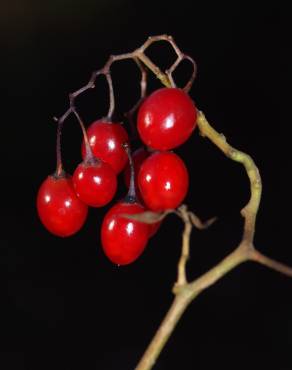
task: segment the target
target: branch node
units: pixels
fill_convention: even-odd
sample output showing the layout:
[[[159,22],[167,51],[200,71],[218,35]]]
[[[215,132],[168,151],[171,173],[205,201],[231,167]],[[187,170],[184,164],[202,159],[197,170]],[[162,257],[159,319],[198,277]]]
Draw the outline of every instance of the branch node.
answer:
[[[172,289],[172,293],[175,295],[177,295],[181,294],[187,290],[189,285],[188,284],[186,281],[184,283],[180,283],[176,282],[173,287]]]
[[[227,156],[231,159],[235,161],[238,157],[238,151],[233,148],[230,148],[230,149],[227,154]],[[224,140],[226,143],[226,138],[224,136],[225,140]]]

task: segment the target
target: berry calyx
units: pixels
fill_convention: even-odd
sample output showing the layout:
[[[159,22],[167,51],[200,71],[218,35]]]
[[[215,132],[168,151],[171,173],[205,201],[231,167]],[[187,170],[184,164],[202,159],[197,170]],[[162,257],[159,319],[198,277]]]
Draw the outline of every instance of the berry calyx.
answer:
[[[103,120],[99,120],[94,122],[88,127],[87,132],[89,143],[93,153],[95,157],[100,159],[110,165],[117,174],[121,172],[124,168],[127,163],[128,159],[126,154],[122,147],[122,144],[129,141],[128,135],[126,131],[123,126],[119,123],[114,123],[109,121]],[[85,158],[86,152],[85,143],[83,140],[82,149],[82,157]]]
[[[64,237],[71,236],[80,230],[86,219],[88,211],[88,207],[75,195],[71,177],[64,174],[60,176],[53,175],[48,177],[41,185],[37,197],[37,210],[41,221],[48,231],[57,236]]]
[[[138,185],[145,204],[150,210],[157,212],[177,208],[181,203],[187,194],[189,183],[189,177],[187,169],[184,163],[180,157],[174,153],[170,152],[155,152],[143,162],[138,175]]]
[[[137,128],[142,140],[147,146],[157,150],[170,150],[182,144],[189,138],[196,126],[197,113],[195,105],[189,95],[179,88],[161,88],[152,93],[142,104],[138,112],[137,123]]]

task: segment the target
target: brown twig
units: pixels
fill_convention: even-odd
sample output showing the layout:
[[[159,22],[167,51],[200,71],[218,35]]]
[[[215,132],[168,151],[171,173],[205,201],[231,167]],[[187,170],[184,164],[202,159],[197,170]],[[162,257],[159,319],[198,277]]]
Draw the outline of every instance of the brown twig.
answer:
[[[141,99],[145,97],[147,87],[146,82],[146,71],[144,65],[155,74],[157,78],[161,81],[163,85],[170,87],[175,86],[172,76],[173,73],[182,60],[187,59],[193,64],[193,72],[188,82],[184,88],[185,91],[189,91],[194,81],[196,74],[196,70],[197,70],[195,61],[190,57],[181,52],[171,36],[165,35],[161,35],[157,36],[149,37],[143,45],[132,52],[118,55],[111,55],[105,64],[104,67],[97,71],[92,73],[91,77],[88,83],[79,89],[69,95],[69,107],[64,114],[57,119],[62,124],[72,112],[73,114],[73,108],[77,97],[86,91],[95,87],[95,82],[98,76],[103,75],[106,77],[108,83],[110,100],[109,103],[109,108],[107,118],[111,119],[115,108],[115,102],[113,86],[111,75],[111,68],[112,64],[118,61],[130,59],[134,60],[141,72],[141,80],[140,84],[141,88]],[[151,44],[163,41],[168,42],[173,48],[178,57],[168,71],[162,72],[158,66],[154,64],[151,60],[145,53],[145,52]]]

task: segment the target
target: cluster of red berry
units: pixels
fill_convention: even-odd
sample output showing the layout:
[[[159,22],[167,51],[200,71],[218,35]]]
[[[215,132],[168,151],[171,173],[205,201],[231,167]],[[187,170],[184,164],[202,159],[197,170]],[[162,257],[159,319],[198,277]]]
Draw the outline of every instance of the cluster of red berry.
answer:
[[[53,175],[49,176],[42,184],[39,190],[37,198],[37,208],[40,219],[46,228],[55,235],[65,237],[76,233],[83,225],[87,216],[88,206],[99,207],[106,205],[113,199],[117,189],[117,175],[124,170],[125,181],[129,188],[127,196],[112,207],[106,214],[101,227],[101,242],[105,253],[112,262],[122,265],[134,262],[143,251],[150,237],[157,231],[160,223],[148,224],[135,220],[129,219],[123,216],[145,212],[145,210],[160,212],[178,207],[186,196],[189,184],[188,172],[184,163],[180,157],[171,150],[182,144],[188,139],[195,128],[197,115],[196,107],[188,94],[178,88],[162,88],[149,95],[140,105],[137,116],[137,129],[140,137],[145,146],[135,151],[131,157],[128,144],[129,138],[122,124],[101,120],[92,123],[86,131],[80,119],[79,120],[84,136],[82,147],[83,162],[78,165],[72,177],[66,174],[60,165]]]

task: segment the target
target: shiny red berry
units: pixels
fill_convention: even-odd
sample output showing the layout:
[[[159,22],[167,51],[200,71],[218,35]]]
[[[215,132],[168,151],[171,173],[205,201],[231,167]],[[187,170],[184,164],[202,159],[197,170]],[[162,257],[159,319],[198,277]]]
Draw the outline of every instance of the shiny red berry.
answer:
[[[177,147],[185,142],[189,138],[196,126],[197,113],[195,105],[189,96],[183,90],[176,88],[162,88],[152,93],[142,104],[138,112],[137,123],[137,128],[143,142],[148,146],[157,150],[168,150]]]
[[[189,177],[188,172],[184,163],[180,157],[174,153],[170,152],[155,152],[143,162],[138,175],[138,183],[141,195],[146,206],[153,211],[160,211],[177,208],[181,203],[187,194],[189,183]]]
[[[128,160],[127,156],[125,152],[122,147],[122,144],[129,141],[128,135],[126,131],[121,124],[99,120],[94,122],[88,127],[87,132],[88,137],[91,148],[94,156],[102,160],[110,165],[114,170],[117,173],[121,172],[124,168]],[[84,140],[83,142],[82,147],[82,157],[85,158],[86,153]]]
[[[140,256],[147,244],[149,237],[149,228],[148,224],[133,220],[128,219],[120,215],[123,214],[137,214],[145,211],[144,207],[137,203],[130,203],[123,201],[118,203],[109,210],[103,221],[101,229],[101,240],[103,249],[107,257],[114,263],[120,265],[125,265],[135,261]]]
[[[116,174],[110,165],[98,159],[92,159],[92,160],[81,162],[74,172],[72,180],[75,191],[80,200],[81,200],[88,205],[94,207],[101,207],[112,201],[117,189],[117,179]]]
[[[65,237],[75,234],[83,225],[87,216],[88,208],[76,195],[73,188],[71,177],[65,175],[57,176],[48,176],[42,184],[38,192],[37,199],[37,210],[41,221],[46,228],[52,233],[58,236]]]

